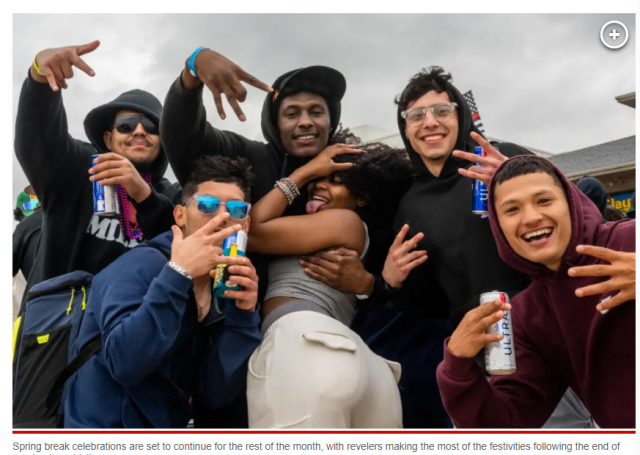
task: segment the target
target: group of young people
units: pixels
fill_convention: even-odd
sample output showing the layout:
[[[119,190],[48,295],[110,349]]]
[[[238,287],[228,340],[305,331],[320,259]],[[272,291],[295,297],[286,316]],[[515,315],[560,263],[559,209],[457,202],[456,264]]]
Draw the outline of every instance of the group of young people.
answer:
[[[635,220],[604,224],[597,208],[549,162],[512,143],[490,144],[474,126],[468,105],[443,69],[434,66],[415,75],[396,99],[398,125],[406,151],[378,143],[362,145],[340,125],[341,103],[348,85],[340,71],[322,65],[287,71],[269,86],[212,49],[199,48],[186,58],[184,69],[169,89],[163,106],[151,93],[134,89],[91,111],[83,122],[90,144],[70,137],[61,93],[75,69],[96,75],[82,57],[98,49],[98,42],[38,51],[22,88],[16,122],[15,153],[42,206],[41,236],[28,278],[28,287],[76,269],[96,274],[78,337],[79,348],[101,335],[103,347],[65,384],[64,426],[97,428],[186,427],[237,428],[381,428],[590,426],[635,427]],[[222,94],[240,120],[247,120],[239,105],[249,96],[245,84],[266,92],[261,122],[265,143],[217,128],[208,121],[202,98],[209,89],[221,120],[225,119]],[[509,376],[488,378],[478,356],[484,346],[501,338],[484,332],[507,311],[512,311],[517,371]],[[101,218],[93,213],[93,182],[116,186],[121,215]],[[472,178],[489,184],[489,219],[471,213]],[[211,281],[219,264],[227,264],[237,290],[215,297]],[[222,242],[241,230],[248,235],[247,256],[224,257]],[[479,306],[480,294],[497,289],[510,294],[511,304],[496,302]],[[179,182],[172,184],[162,177],[170,164]],[[483,158],[472,152],[478,144],[487,152]],[[145,240],[170,253],[169,259]]]

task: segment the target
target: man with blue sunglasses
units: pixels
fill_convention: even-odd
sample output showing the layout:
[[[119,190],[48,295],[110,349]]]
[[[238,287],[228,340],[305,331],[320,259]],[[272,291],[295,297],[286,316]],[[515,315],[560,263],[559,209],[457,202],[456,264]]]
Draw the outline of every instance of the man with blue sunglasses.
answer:
[[[99,335],[103,336],[103,348],[82,367],[70,384],[65,406],[65,426],[77,428],[185,428],[192,416],[197,426],[226,426],[215,419],[228,415],[228,406],[244,399],[248,358],[263,339],[259,330],[258,277],[250,260],[241,256],[224,257],[221,246],[224,239],[240,230],[249,231],[249,198],[252,176],[246,162],[222,157],[205,157],[198,162],[183,191],[184,202],[174,208],[175,224],[171,230],[152,239],[153,246],[143,244],[122,256],[96,276],[79,334],[79,349]],[[240,291],[227,291],[226,298],[219,299],[213,296],[211,278],[219,264],[229,264],[232,282],[241,285]]]

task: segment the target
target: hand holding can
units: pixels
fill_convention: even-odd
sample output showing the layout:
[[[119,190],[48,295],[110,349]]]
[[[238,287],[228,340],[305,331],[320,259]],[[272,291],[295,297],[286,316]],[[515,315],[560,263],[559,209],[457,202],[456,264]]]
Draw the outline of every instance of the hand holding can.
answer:
[[[493,375],[505,375],[514,373],[516,369],[515,349],[513,337],[513,330],[510,310],[506,309],[503,312],[503,318],[490,325],[486,330],[487,335],[499,337],[499,340],[489,343],[485,347],[485,361],[487,372]],[[502,292],[494,291],[493,292],[485,293],[480,296],[480,302],[481,306],[491,304],[510,305],[508,294]]]
[[[487,344],[502,340],[503,336],[502,334],[487,333],[487,329],[504,318],[504,312],[511,309],[510,304],[497,299],[492,302],[480,306],[468,312],[464,317],[452,335],[448,343],[448,348],[451,353],[458,357],[465,358],[474,358]]]
[[[222,298],[231,298],[226,291],[242,291],[241,286],[233,280],[230,280],[232,276],[230,272],[228,262],[222,264],[218,264],[215,271],[213,287],[215,297]],[[247,234],[243,231],[238,231],[224,240],[223,245],[223,256],[228,257],[245,256],[247,241]]]

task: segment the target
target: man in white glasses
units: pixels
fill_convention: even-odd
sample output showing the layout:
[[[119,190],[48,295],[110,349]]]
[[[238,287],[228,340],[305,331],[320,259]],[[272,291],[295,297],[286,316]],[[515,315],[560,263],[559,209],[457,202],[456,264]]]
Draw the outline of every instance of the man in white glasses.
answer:
[[[376,318],[389,319],[388,309],[380,313],[360,311],[354,319],[353,327],[377,354],[402,364],[405,381],[420,377],[414,383],[401,385],[405,425],[421,427],[441,425],[442,419],[433,419],[442,409],[434,368],[443,358],[443,344],[447,331],[456,327],[467,312],[479,305],[480,294],[497,289],[512,296],[524,289],[529,283],[528,277],[514,270],[500,259],[487,217],[472,213],[473,192],[471,179],[478,178],[488,184],[497,166],[509,157],[532,153],[511,143],[491,144],[483,138],[473,122],[470,110],[463,96],[452,83],[452,76],[439,67],[432,67],[415,74],[396,101],[398,108],[397,118],[400,132],[417,174],[416,181],[401,201],[394,224],[394,233],[399,233],[381,273],[359,273],[353,269],[360,264],[349,257],[351,267],[341,267],[344,272],[343,288],[360,289],[365,282],[369,284],[369,298],[360,302],[360,308],[379,308],[389,302],[410,316],[398,314],[391,324],[377,324]],[[577,400],[572,400],[559,426],[590,426],[590,418]],[[483,147],[486,157],[477,157],[473,151],[478,146]],[[333,256],[324,254],[326,260]],[[305,268],[314,269],[305,263]]]

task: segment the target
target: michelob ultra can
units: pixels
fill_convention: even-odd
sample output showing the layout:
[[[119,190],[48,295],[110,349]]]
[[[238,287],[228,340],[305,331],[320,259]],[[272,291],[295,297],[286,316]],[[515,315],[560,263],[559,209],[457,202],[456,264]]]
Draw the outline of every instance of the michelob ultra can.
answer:
[[[513,335],[513,330],[511,316],[509,310],[503,312],[505,313],[503,319],[489,327],[486,332],[488,334],[503,334],[503,339],[497,342],[490,343],[485,346],[485,362],[487,371],[492,375],[506,375],[514,373],[516,369],[515,349]],[[496,291],[481,294],[480,299],[480,305],[492,302],[498,299],[505,303],[510,303],[509,296],[505,293]]]
[[[216,269],[216,271],[213,286],[215,297],[232,299],[223,294],[227,291],[238,291],[242,290],[242,287],[236,283],[231,282],[229,280],[232,275],[229,273],[227,264],[219,264]],[[245,256],[245,254],[247,243],[247,233],[243,231],[238,231],[225,239],[223,243],[223,256]]]
[[[119,207],[118,207],[115,189],[113,185],[100,185],[97,181],[93,181],[93,201],[94,213],[98,216],[110,216],[119,214]],[[100,155],[94,155],[92,159],[92,167],[97,164],[95,160]]]
[[[481,181],[473,179],[472,187],[473,191],[472,212],[473,214],[482,215],[488,215],[488,186]],[[486,157],[486,152],[479,146],[474,149],[475,154],[480,157]],[[480,163],[474,163],[475,166],[480,166]],[[497,146],[495,150],[499,151]]]

